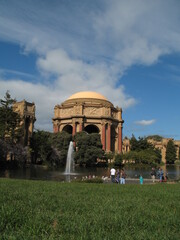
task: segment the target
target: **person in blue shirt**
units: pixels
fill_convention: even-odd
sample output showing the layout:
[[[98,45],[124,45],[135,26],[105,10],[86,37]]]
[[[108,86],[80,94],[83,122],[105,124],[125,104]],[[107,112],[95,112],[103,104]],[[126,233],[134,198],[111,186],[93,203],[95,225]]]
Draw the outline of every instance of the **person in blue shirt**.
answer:
[[[139,178],[140,184],[143,184],[143,178],[141,174]]]
[[[159,178],[160,182],[162,182],[164,174],[163,170],[161,169],[163,168],[159,168],[158,173]]]

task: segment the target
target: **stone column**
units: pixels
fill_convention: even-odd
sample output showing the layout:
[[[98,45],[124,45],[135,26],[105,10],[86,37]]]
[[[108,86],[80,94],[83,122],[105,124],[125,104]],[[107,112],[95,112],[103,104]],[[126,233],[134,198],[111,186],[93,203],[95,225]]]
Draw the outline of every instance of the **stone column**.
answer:
[[[122,153],[122,128],[121,124],[118,128],[118,152],[121,153]]]
[[[83,128],[83,120],[80,120],[79,125],[79,132],[82,132]]]
[[[107,151],[111,151],[111,125],[109,122],[108,127],[107,140]]]
[[[30,119],[29,132],[32,137],[33,129],[33,121],[34,120]]]
[[[82,132],[82,123],[80,123],[79,126],[79,132]]]
[[[55,133],[59,132],[58,131],[58,125],[54,124],[53,127],[54,134]]]
[[[74,136],[76,132],[76,123],[73,123],[73,130],[72,135]]]
[[[105,138],[106,133],[105,128],[105,124],[102,124],[102,139],[101,137],[102,141],[103,149],[105,152],[106,148],[106,136]]]

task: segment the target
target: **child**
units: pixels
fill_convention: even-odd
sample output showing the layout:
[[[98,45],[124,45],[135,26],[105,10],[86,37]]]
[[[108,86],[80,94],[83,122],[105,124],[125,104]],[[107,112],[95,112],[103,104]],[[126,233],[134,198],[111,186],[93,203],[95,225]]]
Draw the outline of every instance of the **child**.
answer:
[[[139,180],[140,180],[140,184],[143,184],[143,179],[142,175],[140,175]]]

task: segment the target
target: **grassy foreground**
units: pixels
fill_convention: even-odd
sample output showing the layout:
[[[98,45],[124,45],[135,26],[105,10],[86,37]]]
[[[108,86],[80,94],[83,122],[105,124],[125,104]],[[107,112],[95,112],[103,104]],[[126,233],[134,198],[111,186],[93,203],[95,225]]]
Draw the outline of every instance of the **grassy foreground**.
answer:
[[[0,179],[0,239],[14,240],[29,239],[74,239],[78,240],[85,239],[103,240],[110,239],[120,239],[124,240],[129,239],[134,240],[138,239],[149,240],[147,239],[173,240],[180,239],[180,184],[135,185],[98,184],[76,183],[64,183],[44,181],[33,181],[4,179]]]

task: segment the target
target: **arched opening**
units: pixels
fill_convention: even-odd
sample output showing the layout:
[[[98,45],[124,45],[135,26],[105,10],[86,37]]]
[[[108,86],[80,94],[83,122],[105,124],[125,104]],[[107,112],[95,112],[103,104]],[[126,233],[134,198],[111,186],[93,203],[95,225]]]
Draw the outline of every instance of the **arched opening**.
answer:
[[[89,134],[94,133],[99,133],[99,128],[97,126],[93,125],[89,125],[85,127],[84,130],[85,131]]]
[[[73,129],[71,125],[67,125],[61,130],[66,132],[68,132],[66,133],[72,134],[72,129]]]

